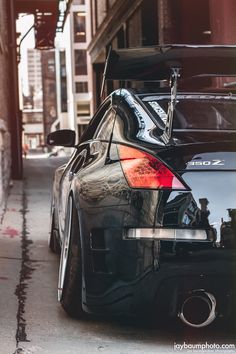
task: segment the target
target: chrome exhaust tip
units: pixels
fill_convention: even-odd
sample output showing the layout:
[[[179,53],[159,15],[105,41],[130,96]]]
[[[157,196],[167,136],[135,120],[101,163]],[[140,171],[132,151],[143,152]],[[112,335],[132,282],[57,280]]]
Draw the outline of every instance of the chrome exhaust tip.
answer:
[[[210,293],[206,292],[202,290],[196,290],[192,292],[192,295],[185,299],[183,303],[179,313],[179,317],[182,321],[182,322],[191,327],[198,328],[204,327],[210,324],[215,320],[216,316],[216,300],[214,296]]]

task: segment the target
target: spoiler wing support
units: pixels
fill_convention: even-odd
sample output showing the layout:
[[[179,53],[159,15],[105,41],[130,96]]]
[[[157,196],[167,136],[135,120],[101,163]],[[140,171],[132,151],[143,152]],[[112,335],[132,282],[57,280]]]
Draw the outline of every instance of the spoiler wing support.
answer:
[[[171,68],[170,86],[171,94],[170,100],[168,103],[167,119],[165,129],[162,138],[165,144],[167,144],[171,141],[173,125],[173,121],[174,111],[177,99],[177,87],[178,79],[180,76],[180,68]]]
[[[110,45],[109,47],[107,57],[105,62],[105,66],[104,69],[102,82],[101,87],[100,96],[101,100],[103,97],[105,85],[105,82],[107,78],[107,74],[108,64],[110,61],[110,59],[112,51],[112,47]]]

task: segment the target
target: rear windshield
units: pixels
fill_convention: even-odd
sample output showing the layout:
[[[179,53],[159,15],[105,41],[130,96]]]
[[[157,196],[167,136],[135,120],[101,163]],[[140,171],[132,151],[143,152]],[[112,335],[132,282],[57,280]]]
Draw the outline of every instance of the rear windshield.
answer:
[[[174,114],[173,129],[188,129],[211,130],[236,130],[236,99],[229,96],[225,98],[212,96],[211,98],[205,96],[201,97],[182,96],[178,96]],[[142,100],[147,108],[162,126],[164,127],[166,122],[169,98],[168,96],[150,96],[148,97],[143,97]]]

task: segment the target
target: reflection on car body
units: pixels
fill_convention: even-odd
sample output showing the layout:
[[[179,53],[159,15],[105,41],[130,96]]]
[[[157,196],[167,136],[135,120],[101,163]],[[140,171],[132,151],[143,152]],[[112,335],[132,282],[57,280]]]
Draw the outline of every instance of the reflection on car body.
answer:
[[[154,93],[129,89],[119,89],[107,97],[89,124],[78,145],[74,143],[75,137],[71,131],[55,132],[50,134],[48,140],[51,145],[74,146],[75,150],[69,162],[56,171],[53,186],[52,221],[49,245],[54,252],[61,252],[58,291],[59,300],[66,311],[72,316],[81,317],[85,312],[101,314],[107,313],[136,315],[153,314],[158,318],[165,316],[179,317],[185,324],[198,328],[211,324],[215,319],[228,317],[233,311],[235,293],[236,251],[236,122],[235,118],[236,100],[234,93],[216,90],[176,91],[177,82],[172,82],[171,95],[166,88],[156,89]],[[153,72],[154,79],[165,80],[171,73],[171,64],[174,56],[183,77],[191,75],[191,66],[197,55],[199,66],[203,56],[202,67],[193,66],[194,75],[205,73],[207,77],[235,73],[231,60],[235,61],[236,47],[223,47],[171,46],[163,51],[151,55],[146,76],[150,79],[150,70],[155,69],[155,59],[162,69]],[[122,72],[122,65],[114,61],[116,57],[113,53],[114,79],[127,74],[130,80],[132,72]],[[142,55],[141,69],[132,73],[145,78],[145,65]],[[140,51],[130,49],[131,55],[127,57],[129,66]],[[112,77],[112,70],[108,62],[106,77]],[[222,68],[221,59],[229,64]],[[124,64],[121,50],[120,61]]]

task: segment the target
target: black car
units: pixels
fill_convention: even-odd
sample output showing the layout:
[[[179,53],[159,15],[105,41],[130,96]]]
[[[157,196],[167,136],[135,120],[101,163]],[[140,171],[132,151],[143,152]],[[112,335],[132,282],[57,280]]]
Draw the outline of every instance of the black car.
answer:
[[[139,80],[144,82],[142,90],[139,83],[135,83],[135,88],[122,88],[115,91],[106,98],[88,126],[79,143],[75,145],[75,132],[68,130],[55,131],[48,136],[48,145],[76,147],[68,163],[56,170],[53,187],[52,222],[49,244],[52,251],[61,252],[58,291],[59,300],[66,312],[72,316],[81,317],[84,312],[100,314],[127,315],[152,315],[157,318],[164,316],[178,317],[186,324],[197,328],[209,325],[217,318],[227,318],[233,315],[234,310],[236,263],[236,97],[234,93],[236,68],[236,46],[191,46],[171,45],[158,47],[111,51],[108,57],[104,78],[125,81]]]

